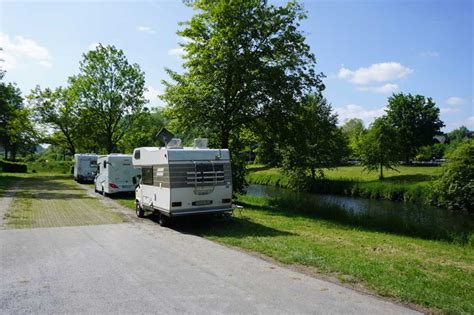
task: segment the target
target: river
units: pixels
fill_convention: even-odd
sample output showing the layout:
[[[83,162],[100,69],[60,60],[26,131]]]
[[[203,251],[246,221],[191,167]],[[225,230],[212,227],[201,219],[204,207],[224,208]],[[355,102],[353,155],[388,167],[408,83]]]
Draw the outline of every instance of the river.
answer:
[[[252,184],[247,189],[247,195],[261,197],[267,197],[271,199],[271,204],[278,208],[283,208],[307,216],[326,219],[350,226],[358,227],[404,235],[415,236],[428,239],[444,240],[452,242],[465,243],[474,230],[474,219],[472,215],[456,213],[447,210],[426,205],[380,200],[374,200],[336,195],[325,195],[296,192],[283,188]]]

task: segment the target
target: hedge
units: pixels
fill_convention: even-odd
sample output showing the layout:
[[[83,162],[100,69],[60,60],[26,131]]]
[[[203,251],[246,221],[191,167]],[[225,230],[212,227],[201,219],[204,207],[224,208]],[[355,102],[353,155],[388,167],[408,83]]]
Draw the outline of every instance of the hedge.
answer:
[[[26,173],[28,168],[27,165],[27,164],[19,162],[15,162],[3,160],[0,160],[0,168],[1,168],[3,172],[18,173]]]

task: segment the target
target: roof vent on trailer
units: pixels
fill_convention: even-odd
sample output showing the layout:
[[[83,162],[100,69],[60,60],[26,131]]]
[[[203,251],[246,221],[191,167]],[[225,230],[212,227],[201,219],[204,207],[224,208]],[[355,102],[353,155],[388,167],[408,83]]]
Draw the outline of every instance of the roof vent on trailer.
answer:
[[[173,138],[167,143],[166,147],[169,149],[181,149],[182,147],[181,143],[181,139],[177,138]]]
[[[196,138],[195,140],[194,138],[194,143],[193,147],[196,149],[204,149],[208,148],[208,139],[206,138]]]

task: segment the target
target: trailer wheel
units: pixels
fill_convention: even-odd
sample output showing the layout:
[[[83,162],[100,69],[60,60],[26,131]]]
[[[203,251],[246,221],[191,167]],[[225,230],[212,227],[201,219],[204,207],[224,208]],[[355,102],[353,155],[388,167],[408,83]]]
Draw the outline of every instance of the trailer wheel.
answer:
[[[102,189],[101,193],[105,198],[107,196],[107,192],[106,194],[104,187],[102,185]]]
[[[144,211],[140,206],[138,202],[136,204],[136,213],[137,217],[142,218],[144,217]]]
[[[160,213],[159,215],[158,222],[160,226],[164,227],[168,227],[170,224],[171,219],[167,216],[163,214]]]

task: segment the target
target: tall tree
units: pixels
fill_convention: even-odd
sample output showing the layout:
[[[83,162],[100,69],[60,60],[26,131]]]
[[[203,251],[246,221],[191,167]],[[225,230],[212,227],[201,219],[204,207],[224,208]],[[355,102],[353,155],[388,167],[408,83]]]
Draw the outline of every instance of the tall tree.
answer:
[[[434,136],[439,133],[444,124],[439,118],[440,110],[436,106],[432,99],[419,95],[415,95],[399,93],[392,96],[388,99],[388,106],[386,110],[387,116],[389,123],[395,127],[400,138],[402,152],[407,163],[416,153],[418,148],[422,146],[432,144]]]
[[[53,132],[43,141],[57,145],[68,150],[71,155],[75,154],[81,137],[84,137],[81,133],[81,124],[79,114],[79,108],[77,100],[77,96],[72,89],[60,87],[54,90],[48,89],[43,90],[38,86],[28,95],[28,100],[34,112],[36,119],[40,124],[44,124],[47,128]]]
[[[378,118],[373,122],[363,140],[361,148],[361,162],[365,169],[369,171],[375,171],[379,170],[379,179],[384,179],[383,170],[384,168],[389,169],[396,170],[396,166],[399,164],[400,156],[400,146],[398,134],[389,122],[387,117]]]
[[[360,150],[362,143],[363,138],[366,132],[363,121],[357,118],[353,118],[345,122],[341,128],[343,132],[346,136],[348,140],[349,144],[350,153],[352,157],[359,158],[360,156]]]
[[[306,17],[302,5],[292,2],[284,6],[267,5],[265,1],[249,0],[225,1],[198,0],[191,2],[190,6],[199,11],[190,21],[183,23],[184,29],[176,33],[186,39],[182,45],[185,52],[184,73],[167,70],[172,82],[164,81],[165,92],[161,99],[167,102],[174,111],[175,116],[187,127],[201,126],[218,135],[219,147],[230,148],[235,159],[240,146],[238,136],[242,127],[260,128],[261,124],[256,122],[266,121],[265,126],[273,125],[272,130],[277,130],[285,125],[291,113],[304,95],[311,91],[319,91],[324,88],[321,80],[322,75],[315,73],[315,58],[305,40],[303,33],[298,29],[300,21]],[[234,175],[238,168],[234,167]],[[235,187],[240,188],[237,182]]]
[[[33,150],[34,148],[36,137],[36,133],[30,118],[30,113],[27,108],[24,107],[20,89],[17,88],[15,84],[11,83],[3,82],[4,73],[0,73],[0,103],[0,143],[3,147],[5,152],[5,159],[9,158],[15,160],[18,153],[26,153]]]
[[[144,97],[145,87],[145,77],[138,64],[129,64],[122,50],[118,49],[114,46],[106,46],[98,45],[95,50],[87,52],[80,63],[80,74],[70,78],[71,87],[77,94],[82,119],[81,123],[91,131],[89,135],[96,143],[108,153],[116,149],[118,143],[135,122],[136,118],[140,113],[146,101]]]
[[[282,149],[283,163],[284,169],[288,172],[292,172],[296,170],[298,174],[304,174],[309,171],[312,180],[316,179],[317,173],[324,175],[322,169],[327,168],[336,167],[347,153],[347,146],[346,139],[337,125],[337,115],[332,112],[331,105],[327,103],[326,99],[318,95],[311,94],[305,97],[295,116],[294,115],[289,127],[288,141]]]

